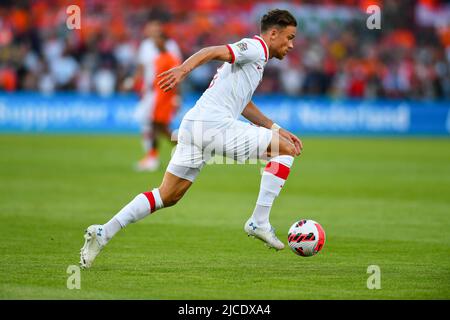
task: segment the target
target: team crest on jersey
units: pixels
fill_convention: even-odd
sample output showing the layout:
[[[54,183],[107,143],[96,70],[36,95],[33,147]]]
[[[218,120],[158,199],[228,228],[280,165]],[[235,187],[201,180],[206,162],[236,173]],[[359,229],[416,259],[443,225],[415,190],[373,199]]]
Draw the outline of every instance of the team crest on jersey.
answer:
[[[240,50],[241,51],[246,51],[248,48],[247,43],[243,42],[241,42],[236,45]]]

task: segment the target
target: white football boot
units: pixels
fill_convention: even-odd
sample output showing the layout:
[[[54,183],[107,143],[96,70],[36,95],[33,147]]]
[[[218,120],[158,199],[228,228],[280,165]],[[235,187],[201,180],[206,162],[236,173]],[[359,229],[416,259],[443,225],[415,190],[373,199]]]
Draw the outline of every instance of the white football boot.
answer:
[[[245,224],[244,229],[247,234],[252,237],[262,240],[269,248],[273,248],[277,250],[281,250],[285,247],[283,243],[276,237],[275,233],[275,229],[271,226],[268,228],[261,228],[250,218]]]
[[[139,161],[136,165],[135,169],[139,172],[147,171],[149,172],[153,172],[158,170],[160,166],[160,162],[158,158],[154,157],[145,157],[145,158]]]
[[[84,236],[85,240],[84,246],[80,249],[80,264],[81,268],[86,269],[91,267],[93,262],[96,257],[108,242],[106,238],[104,229],[102,225],[90,225],[87,229]]]

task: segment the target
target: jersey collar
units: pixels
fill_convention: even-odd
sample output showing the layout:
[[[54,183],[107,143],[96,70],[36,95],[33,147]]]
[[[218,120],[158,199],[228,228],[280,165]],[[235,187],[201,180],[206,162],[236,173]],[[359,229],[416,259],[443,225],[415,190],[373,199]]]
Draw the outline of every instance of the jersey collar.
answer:
[[[263,38],[257,35],[256,34],[253,38],[259,41],[263,47],[265,55],[265,59],[266,63],[268,61],[269,53],[269,49],[266,43],[263,39]]]

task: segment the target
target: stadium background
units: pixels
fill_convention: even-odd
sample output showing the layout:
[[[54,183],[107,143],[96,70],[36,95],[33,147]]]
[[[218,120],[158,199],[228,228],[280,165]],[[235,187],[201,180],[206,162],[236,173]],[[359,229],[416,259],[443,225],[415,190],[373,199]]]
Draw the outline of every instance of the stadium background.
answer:
[[[0,5],[0,165],[1,273],[0,298],[46,298],[255,299],[383,299],[450,298],[450,239],[448,235],[450,176],[450,4],[445,1],[235,1],[165,1],[123,0],[45,1],[2,1]],[[135,72],[137,47],[143,38],[143,26],[150,17],[162,19],[166,33],[178,43],[185,58],[206,45],[230,43],[258,33],[258,19],[270,8],[289,8],[300,22],[294,50],[284,61],[270,61],[254,101],[279,124],[299,134],[305,144],[305,152],[296,164],[287,187],[274,206],[272,221],[282,235],[295,220],[309,217],[322,223],[328,236],[324,252],[310,260],[298,258],[286,250],[275,255],[243,237],[242,224],[251,211],[259,185],[259,165],[208,166],[182,203],[127,229],[99,259],[95,270],[82,274],[82,291],[66,289],[66,267],[77,262],[84,227],[107,220],[135,194],[158,184],[165,170],[145,174],[133,172],[132,164],[140,155],[138,127],[132,113],[139,98],[138,90],[125,90],[124,81]],[[219,64],[211,63],[194,70],[182,85],[183,106],[171,127],[176,128],[180,119],[209,83]],[[382,271],[382,290],[368,290],[366,284],[368,265],[379,265]],[[381,30],[368,30],[366,8],[373,3],[381,7]],[[74,3],[81,8],[81,30],[68,30],[66,7]],[[171,147],[166,143],[164,161],[169,159]]]

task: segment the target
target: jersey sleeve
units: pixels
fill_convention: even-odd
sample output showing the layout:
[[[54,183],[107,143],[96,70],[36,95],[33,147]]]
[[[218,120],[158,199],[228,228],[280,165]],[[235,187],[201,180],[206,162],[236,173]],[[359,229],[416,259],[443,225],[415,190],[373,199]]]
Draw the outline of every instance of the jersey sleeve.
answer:
[[[178,60],[182,60],[182,54],[180,49],[178,45],[173,39],[169,39],[167,43],[167,50],[173,54]]]
[[[232,56],[231,63],[244,64],[254,62],[261,58],[262,52],[259,44],[252,39],[243,39],[235,43],[226,45]]]
[[[142,42],[139,47],[138,49],[137,60],[139,64],[145,64],[146,62],[146,53],[145,44],[146,43]]]

